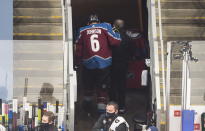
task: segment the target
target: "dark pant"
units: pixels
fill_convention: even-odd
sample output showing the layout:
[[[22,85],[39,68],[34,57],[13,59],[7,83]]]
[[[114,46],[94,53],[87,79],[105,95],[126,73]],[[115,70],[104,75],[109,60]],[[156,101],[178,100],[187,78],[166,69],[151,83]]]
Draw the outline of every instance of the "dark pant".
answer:
[[[110,93],[110,98],[112,101],[116,101],[119,105],[120,108],[123,108],[125,105],[125,95],[126,83],[127,67],[127,63],[125,62],[113,62],[112,69],[112,75],[111,79],[112,81]]]
[[[98,91],[106,89],[110,86],[110,77],[111,67],[109,67],[102,69],[88,69],[85,67],[83,67],[83,73],[82,71],[83,79],[84,95],[90,97],[88,96],[92,96],[95,90],[99,90]]]

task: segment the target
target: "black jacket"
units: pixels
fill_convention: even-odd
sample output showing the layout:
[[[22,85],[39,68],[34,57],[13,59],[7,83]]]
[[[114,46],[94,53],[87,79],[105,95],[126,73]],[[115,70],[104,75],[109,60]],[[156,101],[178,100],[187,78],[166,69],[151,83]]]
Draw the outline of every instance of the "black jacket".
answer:
[[[129,43],[130,39],[129,38],[126,34],[126,30],[124,29],[120,29],[122,30],[119,30],[120,35],[122,40],[119,46],[113,47],[112,53],[113,63],[117,62],[117,63],[121,62],[119,63],[124,62],[122,63],[127,62],[129,56],[129,52],[128,47],[129,49]]]
[[[53,124],[47,127],[43,127],[39,126],[35,128],[35,131],[58,131],[58,130]]]
[[[105,114],[101,115],[97,122],[95,124],[92,130],[93,131],[109,131],[109,129],[114,120],[118,117],[117,116],[112,118],[112,120],[109,120],[107,119]],[[127,131],[128,129],[127,130],[126,124],[122,123],[124,124],[121,124],[118,128],[117,126],[116,131]]]

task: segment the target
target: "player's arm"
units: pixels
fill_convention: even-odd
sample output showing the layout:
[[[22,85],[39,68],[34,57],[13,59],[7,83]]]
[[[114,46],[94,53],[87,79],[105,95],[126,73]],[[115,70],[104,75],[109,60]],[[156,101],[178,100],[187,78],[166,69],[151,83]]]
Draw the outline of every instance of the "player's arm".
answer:
[[[110,44],[111,45],[115,46],[116,44],[116,46],[120,45],[121,39],[120,34],[118,32],[114,32],[112,26],[110,24],[106,23],[107,30],[107,34],[108,40]]]

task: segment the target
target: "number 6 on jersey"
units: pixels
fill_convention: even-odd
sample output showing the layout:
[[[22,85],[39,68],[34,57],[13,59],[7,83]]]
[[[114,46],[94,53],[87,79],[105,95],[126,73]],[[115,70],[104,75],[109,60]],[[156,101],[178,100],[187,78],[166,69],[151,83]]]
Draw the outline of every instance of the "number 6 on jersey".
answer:
[[[97,34],[93,34],[93,36],[92,34],[90,38],[91,48],[93,52],[98,52],[100,49],[100,44],[98,40],[98,35]]]

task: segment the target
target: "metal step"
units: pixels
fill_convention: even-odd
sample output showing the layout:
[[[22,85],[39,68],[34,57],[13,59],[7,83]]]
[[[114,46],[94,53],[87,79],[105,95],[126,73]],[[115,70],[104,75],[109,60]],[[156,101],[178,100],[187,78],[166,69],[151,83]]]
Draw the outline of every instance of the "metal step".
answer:
[[[61,8],[36,8],[38,9],[34,8],[14,8],[14,24],[23,23],[62,23],[62,13]]]
[[[205,105],[205,102],[203,97],[199,96],[191,96],[191,105]],[[181,103],[181,96],[171,96],[170,100],[170,104],[173,105],[180,105]]]
[[[63,49],[62,45],[63,41],[39,41],[41,40],[30,41],[28,42],[23,40],[21,41],[14,41],[15,48],[14,49],[14,53],[18,54],[19,53],[36,54],[42,53],[49,54],[56,54],[63,53]]]
[[[15,24],[22,23],[20,24],[27,23],[62,23],[62,16],[50,16],[40,17],[36,16],[38,17],[32,16],[14,16],[14,22]]]
[[[62,21],[61,0],[15,0],[14,3],[14,40],[62,40],[63,38],[62,23]]]
[[[163,26],[163,36],[164,40],[170,41],[175,40],[205,40],[205,28],[204,26],[194,25],[182,25],[184,24],[172,25],[173,24],[167,25],[167,24]]]
[[[205,1],[201,0],[192,0],[194,1],[186,0],[188,1],[182,0],[177,0],[179,1],[175,0],[165,0],[161,1],[161,8],[164,9],[204,9],[205,7]]]
[[[15,25],[14,28],[14,34],[17,33],[38,33],[47,34],[51,33],[56,34],[61,34],[62,36],[62,24],[56,23],[52,24],[48,23],[44,23],[43,25],[43,23],[39,24],[34,23],[30,23],[28,24],[23,24]]]
[[[32,61],[30,62],[34,61],[35,62],[36,60],[43,61],[48,61],[50,60],[51,62],[54,61],[62,60],[63,58],[63,54],[50,54],[44,53],[34,54],[22,53],[20,54],[19,52],[18,54],[14,54],[14,58],[15,60],[19,60],[24,62],[25,61]],[[20,64],[22,63],[17,63]],[[29,65],[29,62],[28,63]]]
[[[205,25],[205,15],[204,11],[205,11],[204,9],[162,9],[162,23],[165,24],[185,24],[183,25],[188,24],[193,24],[198,25],[196,24]]]
[[[57,23],[53,24],[49,24],[47,23],[43,24],[29,23],[30,24],[19,25],[15,25],[14,28],[14,39],[32,40],[45,40],[47,39],[62,40],[63,35],[62,30],[62,24]]]
[[[61,0],[14,0],[14,8],[61,8]]]

